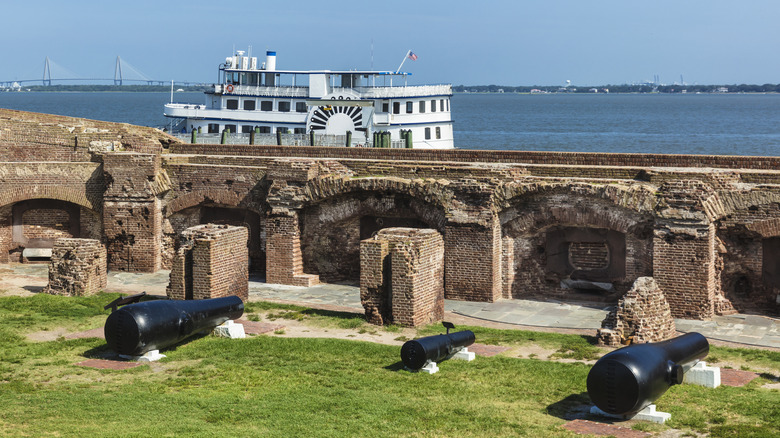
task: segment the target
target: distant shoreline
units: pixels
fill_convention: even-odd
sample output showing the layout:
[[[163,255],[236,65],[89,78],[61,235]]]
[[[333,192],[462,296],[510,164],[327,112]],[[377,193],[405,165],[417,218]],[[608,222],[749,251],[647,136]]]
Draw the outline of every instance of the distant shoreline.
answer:
[[[656,93],[667,94],[780,94],[780,84],[750,85],[746,84],[732,85],[663,85],[642,84],[634,85],[572,86],[565,87],[557,86],[512,86],[480,85],[470,86],[458,85],[452,87],[454,94],[652,94]],[[49,86],[38,85],[22,87],[0,87],[0,92],[142,92],[149,92],[170,93],[172,88],[168,85],[55,85]],[[175,92],[204,92],[212,89],[212,86],[175,86]]]

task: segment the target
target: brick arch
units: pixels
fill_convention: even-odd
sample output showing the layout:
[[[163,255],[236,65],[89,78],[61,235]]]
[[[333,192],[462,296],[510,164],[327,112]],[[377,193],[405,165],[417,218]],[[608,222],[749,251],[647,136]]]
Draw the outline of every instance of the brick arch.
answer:
[[[86,188],[80,189],[75,189],[71,187],[61,186],[35,185],[37,186],[16,187],[9,190],[3,190],[0,194],[0,206],[13,204],[24,201],[38,199],[50,199],[69,202],[97,212],[102,212],[102,200],[99,196],[87,193]]]
[[[433,228],[443,233],[447,218],[442,191],[424,187],[424,184],[416,184],[408,180],[390,178],[384,179],[367,178],[363,179],[323,179],[310,182],[305,188],[309,200],[300,209],[301,225],[301,249],[305,273],[318,274],[323,281],[358,281],[360,264],[360,241],[368,238],[380,229],[391,227]]]
[[[308,203],[314,204],[322,201],[357,192],[395,193],[412,198],[446,212],[452,196],[440,183],[422,183],[406,179],[389,177],[387,178],[357,178],[353,179],[343,178],[321,178],[310,181],[305,188],[305,192],[308,196]]]
[[[211,203],[228,207],[239,207],[245,198],[233,191],[227,190],[218,190],[199,191],[189,192],[181,195],[168,202],[165,208],[165,217],[168,217],[180,211],[207,203]]]
[[[600,199],[619,207],[641,213],[652,213],[656,206],[657,202],[654,188],[648,185],[640,184],[625,185],[621,184],[603,184],[597,185],[589,183],[559,183],[537,182],[512,182],[498,187],[493,196],[492,202],[499,213],[514,206],[523,199],[536,196],[552,196],[558,194],[570,194],[585,198]]]
[[[612,283],[615,292],[598,298],[613,301],[628,289],[635,278],[652,274],[652,234],[654,219],[654,193],[647,187],[588,186],[584,184],[532,184],[529,188],[518,184],[514,187],[504,187],[499,195],[510,194],[496,202],[501,208],[499,219],[502,229],[503,297],[519,298],[525,295],[561,293],[560,281],[567,280]],[[572,256],[582,253],[604,255],[604,265],[585,267],[573,262]]]
[[[718,193],[720,199],[724,209],[724,216],[748,210],[752,208],[764,206],[771,204],[776,204],[780,205],[780,193],[764,191],[759,192],[753,191],[745,192],[723,191]]]

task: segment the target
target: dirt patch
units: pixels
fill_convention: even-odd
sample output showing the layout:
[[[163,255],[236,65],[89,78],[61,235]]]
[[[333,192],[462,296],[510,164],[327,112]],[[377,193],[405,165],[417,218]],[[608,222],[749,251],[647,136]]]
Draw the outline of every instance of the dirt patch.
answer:
[[[43,290],[48,284],[48,278],[22,275],[9,275],[4,273],[0,273],[0,296],[31,296]],[[10,271],[9,268],[3,271]]]

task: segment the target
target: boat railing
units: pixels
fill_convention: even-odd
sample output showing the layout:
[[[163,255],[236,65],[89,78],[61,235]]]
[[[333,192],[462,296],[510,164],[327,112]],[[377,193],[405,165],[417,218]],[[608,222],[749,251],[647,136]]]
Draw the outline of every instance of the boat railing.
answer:
[[[223,137],[221,133],[200,133],[196,135],[196,144],[216,144],[239,145],[249,145],[251,137],[249,133],[229,133]],[[347,135],[314,134],[314,146],[333,147],[346,147]],[[281,146],[311,146],[311,138],[309,134],[281,134]],[[277,134],[261,133],[254,135],[254,145],[279,145]],[[351,141],[350,147],[373,147],[372,142],[359,135],[353,135]],[[172,133],[173,136],[186,143],[191,143],[192,138],[191,133]],[[397,148],[401,149],[406,147],[405,141],[399,140],[392,140],[390,146],[392,148]]]
[[[232,94],[239,95],[282,97],[302,97],[304,98],[309,96],[309,88],[297,86],[276,86],[272,87],[264,86],[234,85],[222,85],[218,84],[214,86],[214,92],[228,95]]]
[[[375,87],[358,87],[353,88],[360,93],[362,98],[387,98],[404,97],[423,96],[448,95],[452,95],[452,86],[448,85],[433,85],[411,86]],[[340,89],[334,89],[335,92]]]

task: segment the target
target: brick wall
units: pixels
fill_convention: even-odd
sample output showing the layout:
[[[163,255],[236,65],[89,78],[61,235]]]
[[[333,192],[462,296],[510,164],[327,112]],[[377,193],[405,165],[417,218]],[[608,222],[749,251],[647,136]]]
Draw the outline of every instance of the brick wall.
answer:
[[[96,239],[62,238],[56,240],[52,249],[52,255],[49,267],[49,282],[44,292],[52,294],[71,296],[86,296],[95,294],[107,286],[106,269],[106,248]]]
[[[368,321],[376,324],[391,323],[407,326],[418,326],[441,320],[444,308],[444,289],[443,278],[444,244],[441,234],[432,229],[398,228],[387,228],[379,231],[375,237],[361,242],[361,299]]]
[[[105,179],[107,183],[104,195],[103,226],[106,242],[109,252],[109,269],[126,271],[155,272],[161,268],[162,226],[162,218],[160,202],[157,196],[155,182],[160,172],[160,160],[158,155],[130,153],[108,153],[103,156]]]
[[[678,230],[674,234],[668,230],[657,230],[653,242],[653,267],[654,277],[659,287],[663,290],[675,318],[702,319],[711,319],[714,315],[713,304],[718,286],[715,281],[716,275],[714,263],[715,259],[715,232],[714,225],[698,228],[688,228],[685,233]]]
[[[617,306],[608,315],[602,323],[602,328],[597,331],[597,338],[599,345],[618,346],[639,343],[657,342],[674,337],[676,333],[676,328],[670,307],[662,291],[652,277],[640,277],[635,281],[633,286],[619,301]]]
[[[266,220],[267,228],[266,261],[266,282],[271,283],[305,286],[309,286],[319,283],[318,276],[304,273],[300,240],[300,229],[297,215],[273,215]]]
[[[245,301],[248,299],[248,250],[247,246],[248,232],[246,228],[226,225],[204,224],[189,228],[182,232],[182,244],[172,262],[172,266],[167,294],[170,299],[208,299],[235,295]]]
[[[661,167],[677,167],[743,169],[765,169],[772,170],[780,168],[780,158],[776,157],[723,156],[715,155],[686,155],[654,154],[561,152],[510,151],[487,151],[460,149],[450,150],[425,150],[313,147],[305,146],[214,145],[178,143],[171,145],[170,152],[184,154],[246,156],[328,158],[340,158],[369,160],[467,162],[517,163],[574,166]]]
[[[445,229],[445,270],[446,298],[461,300],[493,302],[501,297],[501,231],[499,223],[496,220],[490,228],[474,224],[462,225],[458,224],[448,225]]]

